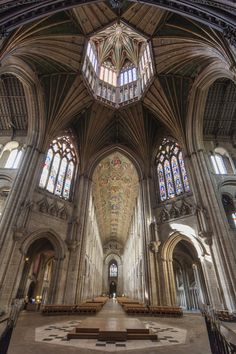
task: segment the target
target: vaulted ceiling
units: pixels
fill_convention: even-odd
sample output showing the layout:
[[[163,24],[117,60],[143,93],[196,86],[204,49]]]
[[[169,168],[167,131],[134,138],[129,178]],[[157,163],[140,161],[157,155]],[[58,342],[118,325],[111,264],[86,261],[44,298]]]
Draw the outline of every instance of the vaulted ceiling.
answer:
[[[23,86],[19,80],[15,76],[9,75],[2,75],[0,78],[0,130],[5,131],[12,131],[20,130],[26,134],[28,117],[24,90]]]
[[[197,11],[193,10],[195,1],[164,2],[154,1],[161,7],[148,4],[127,1],[121,9],[113,8],[110,1],[95,1],[77,6],[80,1],[28,1],[24,3],[2,0],[0,4],[0,25],[4,25],[6,31],[0,47],[1,70],[9,66],[18,69],[18,65],[33,80],[42,93],[43,101],[40,118],[44,120],[45,130],[42,134],[47,145],[49,140],[63,130],[71,129],[77,138],[81,173],[86,173],[94,156],[105,148],[115,144],[129,149],[139,160],[145,174],[150,176],[152,156],[156,150],[159,138],[167,133],[171,134],[184,144],[188,138],[188,128],[186,123],[192,90],[200,75],[210,66],[234,69],[236,55],[235,48],[229,44],[234,42],[233,29],[235,6],[227,1],[213,1],[211,6],[202,1],[198,1]],[[147,39],[151,44],[155,71],[155,75],[141,101],[123,107],[118,110],[97,102],[88,89],[82,75],[83,56],[88,38],[98,32],[107,28],[120,19]],[[118,156],[113,155],[101,162],[94,175],[94,187],[93,191],[98,215],[98,221],[105,241],[112,232],[124,243],[128,230],[134,201],[137,195],[137,176],[131,162],[122,155],[118,155],[121,165],[129,167],[120,170],[111,164]],[[204,135],[223,136],[230,137],[235,130],[236,94],[235,84],[226,78],[213,83],[209,90],[204,111]],[[27,119],[28,115],[24,87],[16,77],[7,73],[1,76],[0,87],[0,130],[27,130]],[[117,185],[114,178],[120,178],[123,197],[112,192]],[[108,180],[106,190],[102,185],[106,174]],[[125,194],[131,196],[128,204],[123,200]],[[123,181],[127,177],[131,182],[126,185]],[[113,206],[112,199],[118,201]],[[112,208],[117,211],[116,218]],[[105,165],[110,166],[107,171]],[[183,12],[187,17],[181,16]]]
[[[136,169],[132,163],[125,156],[118,152],[114,152],[99,163],[96,168],[93,175],[93,183],[92,188],[100,234],[103,244],[110,240],[119,241],[124,246],[127,239],[130,224],[132,217],[139,188],[139,181]]]

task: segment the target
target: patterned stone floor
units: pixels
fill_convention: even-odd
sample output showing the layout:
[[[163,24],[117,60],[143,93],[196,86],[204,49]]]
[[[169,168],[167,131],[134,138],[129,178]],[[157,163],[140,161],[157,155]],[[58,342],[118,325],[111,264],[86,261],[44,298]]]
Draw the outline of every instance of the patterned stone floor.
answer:
[[[160,347],[181,344],[185,343],[187,331],[181,328],[169,326],[153,321],[141,321],[150,331],[158,334],[158,341],[142,340],[130,340],[126,342],[120,342],[110,341],[104,342],[91,339],[75,339],[68,341],[67,338],[67,333],[73,330],[75,326],[83,322],[79,320],[71,320],[64,322],[58,322],[45,326],[37,327],[35,331],[35,340],[38,342],[42,342],[57,345],[62,345],[71,347],[84,348],[109,352],[120,350],[130,350]]]

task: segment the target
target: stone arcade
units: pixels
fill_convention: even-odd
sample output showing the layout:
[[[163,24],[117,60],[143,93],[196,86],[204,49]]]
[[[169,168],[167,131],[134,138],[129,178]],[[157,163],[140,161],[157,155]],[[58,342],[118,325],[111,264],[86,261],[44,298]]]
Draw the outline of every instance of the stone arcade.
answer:
[[[209,1],[209,6],[202,1],[195,7],[194,2],[170,1],[137,2],[125,1],[47,1],[47,5],[28,1],[16,6],[15,1],[3,1],[1,6],[0,127],[0,309],[8,312],[15,297],[45,304],[74,304],[103,295],[126,296],[149,305],[181,306],[185,310],[198,310],[202,303],[210,304],[217,309],[236,310],[236,92],[235,6],[231,2]]]

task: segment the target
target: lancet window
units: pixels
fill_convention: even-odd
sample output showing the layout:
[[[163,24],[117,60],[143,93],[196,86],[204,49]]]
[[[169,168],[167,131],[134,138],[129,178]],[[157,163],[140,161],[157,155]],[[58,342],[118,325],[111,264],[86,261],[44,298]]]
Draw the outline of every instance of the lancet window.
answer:
[[[159,148],[156,161],[157,165],[157,171],[159,186],[160,197],[161,201],[167,200],[190,190],[187,174],[185,166],[182,152],[180,146],[176,143],[168,139],[164,139],[162,144]]]
[[[215,149],[213,154],[211,156],[211,161],[213,165],[215,173],[218,174],[233,174],[234,172],[234,168],[230,158],[226,150],[220,147]]]
[[[74,176],[76,159],[74,148],[67,136],[63,136],[56,139],[52,141],[48,150],[40,180],[39,185],[41,188],[45,189],[51,193],[67,199],[70,197],[70,193]]]
[[[114,263],[113,262],[110,266],[109,271],[109,276],[112,277],[117,277],[118,275],[118,268],[116,264]]]

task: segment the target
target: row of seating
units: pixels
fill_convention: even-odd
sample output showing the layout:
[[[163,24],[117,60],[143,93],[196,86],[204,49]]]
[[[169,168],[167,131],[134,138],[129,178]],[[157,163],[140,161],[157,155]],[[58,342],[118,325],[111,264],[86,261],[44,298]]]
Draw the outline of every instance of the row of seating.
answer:
[[[227,310],[219,310],[221,311],[217,311],[216,314],[217,318],[221,321],[230,322],[236,322],[236,315],[235,313],[231,313]]]
[[[91,314],[95,314],[100,311],[106,302],[108,298],[102,298],[98,298],[92,299],[77,305],[78,304],[68,305],[44,305],[41,309],[41,313],[44,315],[71,315],[73,314],[78,315]]]
[[[173,306],[149,306],[139,302],[138,300],[133,300],[126,297],[118,297],[117,300],[123,308],[126,313],[130,315],[138,315],[143,314],[149,316],[167,316],[178,317],[183,316],[183,311],[181,307]]]

